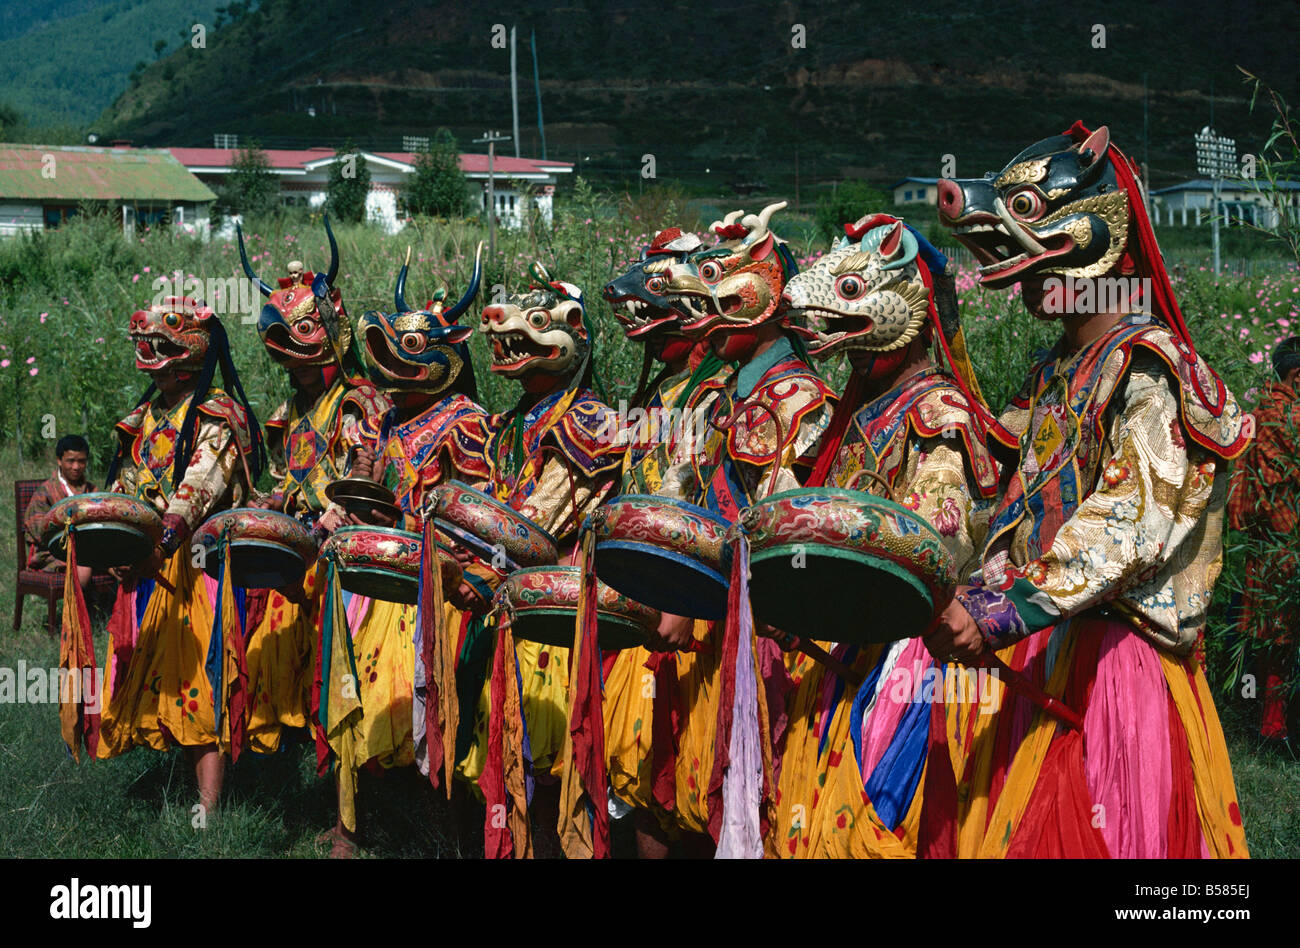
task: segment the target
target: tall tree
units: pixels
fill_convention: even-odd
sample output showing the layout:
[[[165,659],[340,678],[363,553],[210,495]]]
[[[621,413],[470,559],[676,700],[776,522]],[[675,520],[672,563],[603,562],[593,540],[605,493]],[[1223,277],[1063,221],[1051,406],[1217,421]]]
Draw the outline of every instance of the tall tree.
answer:
[[[415,172],[403,199],[407,214],[448,217],[461,217],[467,212],[469,204],[468,180],[459,165],[458,142],[446,128],[438,130],[432,143],[420,151],[415,162]]]
[[[252,141],[236,153],[232,166],[233,170],[220,195],[221,210],[231,214],[238,213],[247,218],[257,218],[269,216],[277,211],[279,206],[279,183],[271,170],[268,157],[257,141]]]
[[[327,206],[330,212],[336,219],[356,223],[362,222],[366,215],[366,199],[370,189],[370,173],[364,158],[357,146],[350,139],[335,155],[336,161],[331,165],[329,173]]]

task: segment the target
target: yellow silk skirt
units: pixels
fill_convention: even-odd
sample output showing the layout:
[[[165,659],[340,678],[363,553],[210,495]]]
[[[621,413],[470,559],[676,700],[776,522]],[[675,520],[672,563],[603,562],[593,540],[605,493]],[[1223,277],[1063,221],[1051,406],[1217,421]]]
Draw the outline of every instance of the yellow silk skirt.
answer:
[[[101,732],[96,757],[112,758],[138,745],[165,751],[173,742],[187,746],[218,745],[229,747],[229,715],[223,715],[222,736],[216,734],[212,690],[204,670],[214,617],[213,598],[206,575],[192,565],[187,549],[180,550],[165,563],[160,573],[176,590],[175,595],[157,583],[137,627],[132,621],[133,652],[126,667],[118,667],[111,636],[107,646]],[[132,597],[136,594],[119,590],[119,597]]]
[[[603,704],[607,769],[611,792],[625,802],[636,807],[650,808],[654,806],[652,779],[652,743],[655,700],[655,675],[644,664],[655,654],[644,647],[622,649],[615,658],[608,677],[604,682]]]
[[[318,630],[323,596],[323,575],[315,568],[308,570],[301,585],[307,601],[302,607],[273,590],[269,593],[265,613],[249,637],[247,652],[250,698],[248,741],[250,749],[259,752],[273,752],[279,749],[283,728],[306,728],[310,719],[310,697],[319,640]]]

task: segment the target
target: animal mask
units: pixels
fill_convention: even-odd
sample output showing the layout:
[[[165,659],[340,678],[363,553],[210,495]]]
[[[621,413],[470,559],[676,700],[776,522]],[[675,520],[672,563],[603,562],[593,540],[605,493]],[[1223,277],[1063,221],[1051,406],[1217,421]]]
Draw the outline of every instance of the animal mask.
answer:
[[[206,304],[188,297],[165,297],[161,303],[132,313],[129,323],[129,334],[135,350],[137,370],[148,373],[176,370],[198,372],[203,367],[210,342],[212,311]]]
[[[331,253],[329,269],[325,274],[302,272],[280,280],[280,289],[273,289],[252,270],[247,257],[241,229],[237,226],[241,260],[245,273],[268,299],[260,314],[257,327],[265,347],[276,362],[288,369],[307,365],[328,366],[336,361],[334,341],[339,352],[346,352],[352,344],[352,331],[342,304],[341,293],[334,285],[339,266],[338,247],[327,217],[325,226]]]
[[[441,289],[420,310],[413,310],[405,301],[405,287],[409,268],[410,250],[398,276],[394,297],[396,312],[390,316],[375,310],[364,313],[358,323],[367,375],[376,386],[387,391],[422,391],[436,394],[450,387],[470,359],[467,341],[474,327],[457,325],[458,317],[465,312],[478,294],[482,273],[482,242],[477,247],[474,267],[469,286],[460,299],[448,309],[442,309],[446,291]]]
[[[539,263],[531,268],[535,282],[526,293],[509,295],[503,303],[491,303],[483,309],[480,328],[488,340],[492,371],[510,378],[539,374],[567,377],[575,376],[586,364],[591,348],[591,339],[585,322],[582,290],[573,284],[552,280]]]
[[[665,294],[678,296],[689,313],[682,321],[682,330],[693,339],[704,339],[714,334],[751,329],[775,316],[787,278],[798,270],[783,242],[769,229],[769,221],[775,212],[786,207],[785,201],[767,207],[758,215],[744,215],[739,210],[712,224],[710,230],[723,240],[718,246],[691,254],[685,262],[671,264]]]
[[[801,311],[806,317],[806,326],[791,327],[810,342],[809,355],[822,360],[849,348],[880,354],[902,349],[926,328],[930,293],[917,264],[918,242],[901,221],[868,227],[869,216],[845,227],[847,237],[842,239],[809,269],[794,276],[786,286],[783,295],[791,310]]]
[[[979,282],[986,287],[1004,287],[1027,278],[1053,275],[1080,278],[1099,277],[1112,269],[1125,251],[1129,230],[1128,192],[1118,188],[1115,172],[1107,157],[1109,134],[1104,126],[1077,143],[1067,136],[1053,136],[1027,147],[1000,172],[976,179],[942,179],[938,186],[939,219],[979,259]]]

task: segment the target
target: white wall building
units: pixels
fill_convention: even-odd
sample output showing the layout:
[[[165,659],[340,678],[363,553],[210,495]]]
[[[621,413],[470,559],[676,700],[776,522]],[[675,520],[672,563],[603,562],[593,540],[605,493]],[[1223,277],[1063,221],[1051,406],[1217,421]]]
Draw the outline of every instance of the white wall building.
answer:
[[[498,222],[509,228],[523,225],[526,196],[530,196],[544,221],[551,222],[552,200],[558,175],[572,173],[572,163],[496,155],[492,169]],[[326,201],[330,167],[340,160],[332,148],[313,148],[304,150],[265,149],[271,172],[280,179],[280,195],[282,204],[318,207]],[[357,159],[365,161],[372,184],[367,200],[367,217],[391,234],[405,226],[400,197],[414,174],[417,155],[409,152],[360,152]],[[216,190],[233,171],[238,148],[171,148],[171,154],[203,182]],[[487,209],[488,156],[484,154],[460,154],[458,164],[469,180],[481,188],[476,210]]]
[[[1153,223],[1169,226],[1190,226],[1209,225],[1212,216],[1213,182],[1208,179],[1198,179],[1151,191]],[[1265,192],[1269,188],[1268,181],[1223,180],[1220,186],[1220,201],[1223,215],[1230,219],[1245,221],[1263,228],[1272,229],[1278,226],[1278,212]],[[1300,181],[1278,181],[1278,187],[1285,195],[1284,206],[1293,221],[1300,210]]]
[[[905,177],[891,186],[895,205],[918,203],[928,204],[933,206],[937,205],[937,186],[938,178],[928,177]]]
[[[216,195],[166,151],[125,147],[53,146],[22,144],[0,144],[0,237],[53,229],[90,206],[108,212],[122,225],[124,235],[132,236],[137,228],[170,226],[178,232],[207,239],[209,227],[209,208]]]

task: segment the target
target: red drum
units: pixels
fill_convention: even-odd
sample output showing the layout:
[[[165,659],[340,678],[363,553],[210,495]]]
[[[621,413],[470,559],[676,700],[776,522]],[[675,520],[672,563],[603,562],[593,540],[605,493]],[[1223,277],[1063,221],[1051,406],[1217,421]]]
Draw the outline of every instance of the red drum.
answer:
[[[553,646],[572,647],[578,611],[581,581],[580,569],[576,566],[523,568],[511,574],[499,588],[496,595],[498,603],[512,613],[511,633],[518,638]],[[598,642],[601,650],[613,650],[644,645],[658,625],[660,616],[658,611],[634,601],[598,581],[597,600]]]
[[[411,605],[418,603],[419,581],[423,538],[418,534],[390,528],[352,526],[337,529],[321,547],[321,558],[333,558],[337,566],[340,583],[345,590],[380,600]],[[438,558],[444,590],[453,590],[460,583],[461,569],[454,559],[440,549]]]
[[[219,579],[221,567],[220,545],[223,538],[228,541],[232,581],[243,588],[276,588],[301,583],[307,569],[316,559],[317,543],[310,531],[298,521],[282,513],[258,508],[236,508],[211,516],[196,531],[194,539],[205,547],[203,569],[211,576]]]
[[[147,559],[160,541],[163,531],[161,515],[148,503],[125,494],[109,492],[92,492],[68,497],[54,505],[46,516],[42,539],[49,552],[58,560],[67,560],[66,535],[75,534],[78,564],[96,569],[132,566]]]
[[[556,539],[537,524],[494,498],[461,482],[451,480],[434,488],[434,525],[444,539],[464,546],[485,564],[504,574],[523,567],[554,565],[558,558]]]

